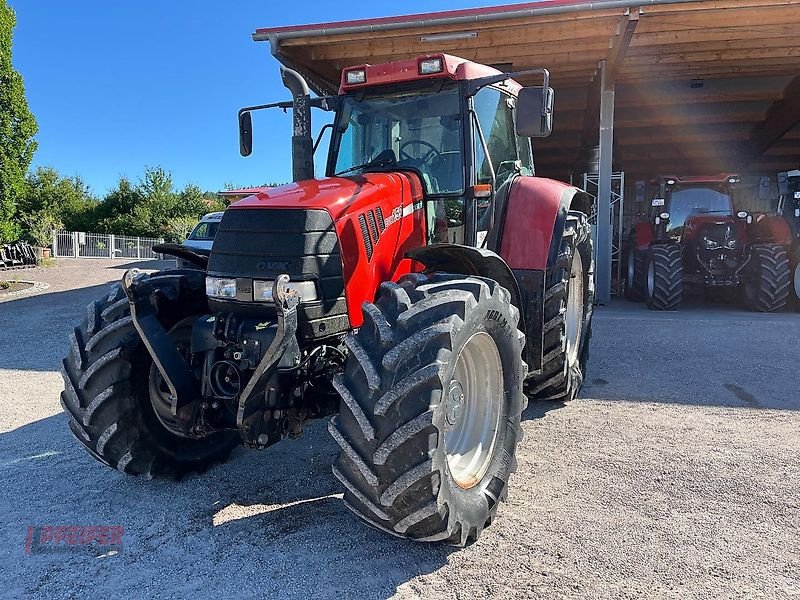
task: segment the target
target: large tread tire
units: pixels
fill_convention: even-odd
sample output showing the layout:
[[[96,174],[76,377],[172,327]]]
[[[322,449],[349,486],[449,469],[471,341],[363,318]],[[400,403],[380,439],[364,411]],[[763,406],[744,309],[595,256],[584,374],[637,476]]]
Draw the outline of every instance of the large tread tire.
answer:
[[[791,270],[792,274],[792,284],[790,290],[791,305],[796,312],[800,312],[800,260],[796,260],[792,266]],[[800,253],[800,249],[795,249],[796,252]]]
[[[570,401],[577,397],[585,378],[591,335],[591,322],[594,304],[594,259],[590,227],[586,216],[581,213],[569,212],[560,245],[556,265],[548,269],[544,301],[543,356],[543,365],[540,372],[531,374],[526,384],[526,393],[537,400]],[[583,269],[584,311],[577,360],[569,361],[567,350],[567,306],[573,262],[577,253],[580,254]]]
[[[234,447],[241,443],[237,433],[218,433],[202,439],[188,439],[173,434],[158,420],[150,399],[150,382],[152,361],[133,324],[127,298],[119,284],[114,284],[107,297],[89,304],[86,317],[71,335],[71,344],[68,356],[61,362],[65,388],[61,395],[61,403],[69,419],[69,427],[76,438],[95,459],[126,474],[173,479],[179,479],[189,472],[203,472],[212,465],[226,460]],[[204,276],[201,272],[165,271],[149,276],[157,291],[159,317],[167,328],[189,315],[203,314],[204,294],[200,297]]]
[[[624,294],[626,299],[633,302],[641,302],[645,300],[646,294],[646,285],[647,253],[632,246],[627,251],[625,264],[626,272],[625,290]]]
[[[745,306],[751,311],[760,312],[776,312],[784,309],[789,301],[792,275],[789,266],[789,259],[784,247],[772,244],[756,244],[752,246],[751,265],[748,269],[747,278],[743,285],[743,298]]]
[[[512,305],[510,293],[494,281],[474,277],[440,274],[429,276],[414,274],[403,277],[399,283],[383,283],[376,304],[364,304],[364,323],[357,333],[346,338],[349,356],[344,373],[333,381],[342,398],[340,414],[332,420],[328,429],[342,449],[333,468],[334,475],[344,484],[344,503],[366,523],[391,534],[420,541],[438,541],[459,546],[473,542],[493,519],[500,500],[506,499],[508,479],[516,467],[515,452],[522,435],[520,421],[527,401],[521,389],[527,368],[521,356],[525,337],[518,329],[519,311]],[[445,439],[445,400],[462,347],[478,332],[489,333],[501,358],[504,391],[497,433],[487,473],[468,490],[458,486],[449,469]]]
[[[683,293],[683,268],[681,247],[676,244],[661,244],[650,247],[648,263],[646,274],[646,292],[648,309],[662,311],[674,311],[678,309],[682,301]]]

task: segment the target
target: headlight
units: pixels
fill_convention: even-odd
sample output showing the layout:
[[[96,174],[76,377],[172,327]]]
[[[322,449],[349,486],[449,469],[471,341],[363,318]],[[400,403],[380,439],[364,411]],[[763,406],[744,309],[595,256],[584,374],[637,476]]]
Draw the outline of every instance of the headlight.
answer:
[[[720,244],[716,240],[712,239],[707,236],[703,236],[703,242],[706,250],[716,250],[720,248]]]
[[[318,298],[316,287],[313,281],[291,281],[287,284],[287,288],[298,292],[302,302],[316,301]],[[273,302],[272,292],[274,281],[269,280],[267,281],[253,281],[254,300],[260,302]]]
[[[730,238],[732,239],[728,239],[725,243],[725,248],[730,249],[735,249],[737,245],[737,240],[734,238]]]
[[[234,279],[213,277],[206,277],[206,294],[208,297],[219,298],[236,298],[236,280]]]

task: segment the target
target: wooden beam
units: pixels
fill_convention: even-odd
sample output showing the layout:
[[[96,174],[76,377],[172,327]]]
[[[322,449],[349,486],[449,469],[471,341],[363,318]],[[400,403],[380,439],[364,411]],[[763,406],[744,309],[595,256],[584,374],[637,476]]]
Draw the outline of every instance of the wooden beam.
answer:
[[[784,90],[782,99],[773,104],[768,110],[765,119],[753,128],[751,136],[746,145],[746,149],[748,162],[752,163],[762,156],[773,144],[779,140],[789,131],[800,123],[800,76],[793,79]]]
[[[639,22],[639,8],[632,8],[624,23],[620,24],[620,30],[617,36],[610,41],[610,49],[606,61],[606,80],[609,86],[613,86],[631,43],[637,26]]]

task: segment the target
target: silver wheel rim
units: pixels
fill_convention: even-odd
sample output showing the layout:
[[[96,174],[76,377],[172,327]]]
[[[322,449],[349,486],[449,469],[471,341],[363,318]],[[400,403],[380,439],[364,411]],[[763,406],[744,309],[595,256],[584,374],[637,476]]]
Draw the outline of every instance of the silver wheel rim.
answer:
[[[800,300],[800,265],[799,263],[794,272],[794,287],[795,297]]]
[[[628,255],[627,272],[627,285],[629,290],[633,288],[634,284],[635,276],[635,251],[631,250]]]
[[[652,297],[654,293],[654,264],[652,260],[651,260],[648,267],[647,280],[648,296]]]
[[[504,381],[502,363],[498,349],[492,337],[487,332],[479,332],[472,335],[460,352],[456,362],[454,374],[445,398],[445,445],[449,470],[456,484],[463,489],[472,488],[481,481],[489,468],[499,431],[499,423],[504,394]]]
[[[583,324],[584,306],[584,282],[582,260],[580,253],[576,251],[572,262],[568,292],[566,318],[566,348],[567,364],[571,366],[577,361]]]

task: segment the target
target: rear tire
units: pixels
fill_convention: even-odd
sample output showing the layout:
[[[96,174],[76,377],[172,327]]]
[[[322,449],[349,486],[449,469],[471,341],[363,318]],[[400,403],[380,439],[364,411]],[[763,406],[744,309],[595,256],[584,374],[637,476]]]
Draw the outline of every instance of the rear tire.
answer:
[[[640,302],[645,300],[646,292],[646,283],[647,253],[639,250],[632,246],[628,251],[626,257],[626,271],[625,296],[629,301]]]
[[[775,312],[784,309],[790,297],[791,277],[788,255],[782,246],[770,244],[757,244],[752,246],[751,265],[747,268],[748,273],[743,285],[743,298],[745,306],[750,310],[758,312]]]
[[[651,247],[646,274],[646,283],[647,305],[651,310],[673,311],[678,309],[682,300],[683,290],[683,272],[681,246],[675,244],[659,244]]]
[[[61,362],[65,388],[61,395],[61,403],[69,418],[69,427],[78,440],[94,458],[106,465],[128,474],[179,479],[188,472],[202,472],[215,463],[225,461],[241,440],[236,432],[217,433],[202,439],[189,439],[174,434],[160,422],[152,406],[151,395],[153,363],[133,324],[127,298],[119,284],[115,284],[107,298],[94,302],[87,307],[87,318],[72,332],[70,354]],[[204,273],[197,271],[189,275],[184,271],[166,271],[150,276],[157,291],[159,316],[167,329],[188,316],[203,314],[204,292]]]
[[[412,274],[395,283],[382,284],[376,305],[364,304],[364,325],[346,341],[350,353],[344,373],[333,381],[342,398],[340,414],[333,419],[328,429],[342,449],[332,470],[345,487],[344,501],[349,508],[370,525],[394,535],[422,541],[437,541],[462,546],[474,541],[494,517],[500,500],[506,499],[508,479],[516,467],[515,452],[521,436],[520,419],[527,402],[521,388],[527,369],[522,359],[524,336],[518,329],[519,312],[510,304],[511,294],[494,281],[473,277]]]
[[[526,390],[527,395],[540,400],[572,401],[581,389],[585,377],[591,333],[591,322],[594,300],[593,251],[588,220],[584,214],[571,212],[567,219],[556,264],[548,271],[544,303],[544,352],[541,371],[530,375]],[[576,302],[581,309],[575,310]]]

